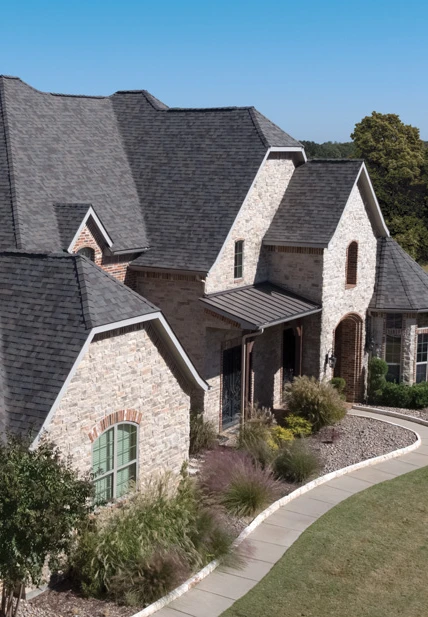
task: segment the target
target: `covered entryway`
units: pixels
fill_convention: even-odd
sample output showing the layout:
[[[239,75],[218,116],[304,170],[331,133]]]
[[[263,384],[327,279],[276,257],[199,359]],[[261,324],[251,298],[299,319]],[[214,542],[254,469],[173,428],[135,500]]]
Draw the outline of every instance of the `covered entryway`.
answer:
[[[241,346],[237,346],[223,350],[222,392],[222,427],[224,428],[238,421],[241,411],[241,350]]]
[[[362,344],[363,322],[360,316],[356,314],[349,314],[342,319],[336,328],[334,336],[334,353],[336,357],[336,364],[334,370],[334,377],[342,377],[346,382],[346,387],[345,391],[347,401],[354,402],[362,400],[364,383],[362,372]]]

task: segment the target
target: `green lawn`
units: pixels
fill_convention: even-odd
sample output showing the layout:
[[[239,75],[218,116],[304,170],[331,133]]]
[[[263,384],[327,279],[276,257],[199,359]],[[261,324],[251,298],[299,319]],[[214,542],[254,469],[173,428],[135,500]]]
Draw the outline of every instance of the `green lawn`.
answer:
[[[270,572],[256,587],[224,613],[223,617],[421,617],[428,616],[428,468],[424,468],[375,486],[348,499],[331,510],[310,527],[286,553]]]

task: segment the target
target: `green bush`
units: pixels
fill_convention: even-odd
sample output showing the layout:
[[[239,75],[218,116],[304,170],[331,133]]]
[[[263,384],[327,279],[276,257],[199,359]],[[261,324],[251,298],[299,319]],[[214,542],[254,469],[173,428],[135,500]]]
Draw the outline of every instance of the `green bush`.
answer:
[[[340,377],[335,377],[330,380],[330,384],[335,388],[338,390],[339,394],[343,395],[346,387],[346,380]]]
[[[290,415],[284,417],[283,421],[287,429],[290,430],[294,437],[302,437],[309,436],[312,432],[312,426],[310,422],[306,419],[300,416],[292,414],[288,414]]]
[[[386,376],[388,372],[388,366],[384,359],[372,357],[368,364],[368,396],[369,402],[374,403],[379,399],[387,383],[386,380]]]
[[[190,443],[189,452],[191,456],[198,454],[202,451],[214,448],[217,443],[217,436],[216,431],[212,423],[204,420],[203,414],[192,412],[190,416]]]
[[[346,413],[346,407],[337,389],[327,382],[317,380],[313,377],[301,376],[303,377],[296,377],[292,383],[287,385],[284,391],[284,397],[288,410],[293,414],[301,416],[307,419],[316,431],[324,426],[333,424],[342,419]]]
[[[420,409],[428,407],[428,382],[422,382],[411,386],[401,383],[389,383],[387,382],[381,393],[377,396],[376,400],[377,404],[392,407],[412,409]]]
[[[111,598],[119,602],[142,606],[161,596],[187,578],[190,572],[204,566],[214,558],[225,558],[230,552],[234,536],[219,519],[216,512],[207,508],[200,492],[193,481],[184,476],[177,487],[174,478],[166,476],[154,483],[143,493],[138,493],[121,507],[105,509],[90,521],[87,527],[78,537],[76,545],[70,560],[70,573],[80,585],[84,595]]]
[[[321,464],[317,455],[309,449],[304,440],[297,440],[292,442],[281,451],[274,461],[274,469],[277,476],[282,479],[292,482],[303,483],[312,477],[317,475],[321,468]]]

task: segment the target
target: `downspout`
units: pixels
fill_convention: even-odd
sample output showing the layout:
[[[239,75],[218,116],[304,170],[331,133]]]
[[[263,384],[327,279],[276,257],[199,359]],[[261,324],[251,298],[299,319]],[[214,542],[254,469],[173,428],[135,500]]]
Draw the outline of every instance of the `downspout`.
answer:
[[[244,422],[245,410],[245,405],[246,385],[247,381],[246,377],[247,369],[246,363],[247,351],[247,343],[248,339],[262,335],[264,332],[264,328],[254,332],[243,335],[242,339],[241,350],[241,410],[240,408],[241,416],[241,424],[245,423]]]

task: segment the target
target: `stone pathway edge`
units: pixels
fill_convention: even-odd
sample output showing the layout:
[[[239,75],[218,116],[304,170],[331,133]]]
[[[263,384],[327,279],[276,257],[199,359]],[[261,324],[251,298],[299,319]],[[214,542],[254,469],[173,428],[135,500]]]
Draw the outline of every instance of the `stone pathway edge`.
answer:
[[[300,487],[291,493],[281,498],[269,506],[262,512],[245,528],[234,542],[234,547],[238,546],[267,518],[283,506],[304,494],[321,485],[341,476],[351,473],[362,468],[370,466],[405,455],[419,448],[421,444],[421,438],[417,431],[405,427],[416,435],[416,441],[409,446],[392,451],[386,454],[371,458],[326,474]],[[215,570],[219,564],[219,560],[214,560],[182,584],[161,598],[140,611],[132,615],[132,617],[149,617],[186,593]],[[361,417],[366,417],[366,412],[393,417],[411,422],[415,422],[428,426],[427,422],[415,417],[379,409],[358,407],[351,410],[350,414]],[[393,425],[402,426],[398,423],[388,420],[377,420]]]

